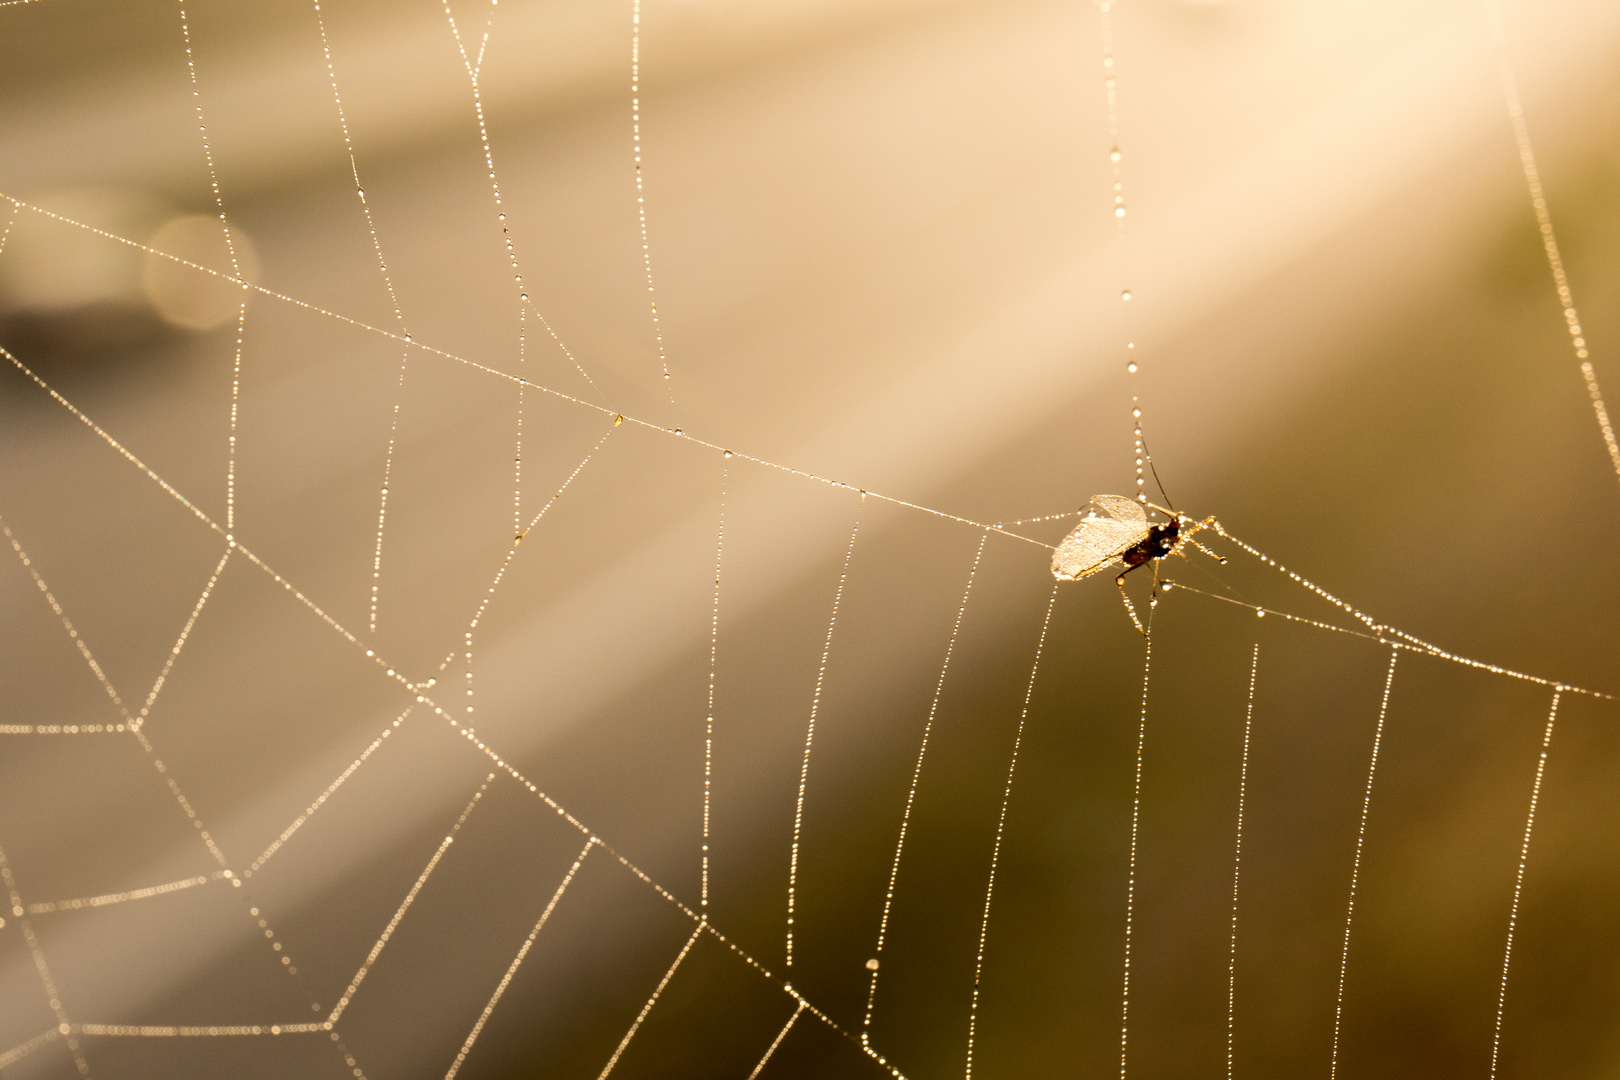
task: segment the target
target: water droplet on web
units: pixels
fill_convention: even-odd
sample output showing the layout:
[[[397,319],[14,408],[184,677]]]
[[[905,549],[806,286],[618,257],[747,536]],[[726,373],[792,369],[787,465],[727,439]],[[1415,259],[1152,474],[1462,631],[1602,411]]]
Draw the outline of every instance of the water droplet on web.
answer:
[[[1140,408],[1133,409],[1132,414],[1134,418],[1140,418],[1142,414]]]
[[[1135,374],[1138,370],[1138,366],[1136,362],[1132,361],[1127,364],[1127,372]]]
[[[1109,156],[1111,161],[1117,164],[1121,161],[1122,157],[1121,151],[1116,147],[1111,152]]]
[[[1129,301],[1132,297],[1131,291],[1127,289],[1122,291],[1121,298],[1124,301]]]
[[[1258,618],[1264,618],[1266,613],[1264,609],[1257,609],[1256,612]]]
[[[865,966],[869,971],[877,971],[879,968],[879,961],[875,958],[867,959]]]
[[[1121,205],[1115,207],[1115,216],[1122,219],[1126,213],[1125,206]]]

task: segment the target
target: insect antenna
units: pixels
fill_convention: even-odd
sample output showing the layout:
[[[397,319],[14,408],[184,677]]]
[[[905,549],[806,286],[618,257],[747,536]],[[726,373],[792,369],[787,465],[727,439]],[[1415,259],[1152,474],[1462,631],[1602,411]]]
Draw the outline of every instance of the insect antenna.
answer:
[[[1156,471],[1152,455],[1148,448],[1144,437],[1138,431],[1138,436],[1142,443],[1144,455],[1160,492],[1167,505],[1173,512],[1176,508],[1169,498]]]

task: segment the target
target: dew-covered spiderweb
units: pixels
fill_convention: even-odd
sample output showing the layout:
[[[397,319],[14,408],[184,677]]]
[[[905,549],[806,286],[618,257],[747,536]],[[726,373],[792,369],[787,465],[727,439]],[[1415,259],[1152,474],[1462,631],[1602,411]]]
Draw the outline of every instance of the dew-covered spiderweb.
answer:
[[[13,0],[0,6],[0,800],[0,1077],[313,1077],[1600,1076],[1620,1061],[1620,836],[1617,832],[1620,457],[1598,380],[1620,328],[1610,57],[1620,22],[1602,3],[1303,6],[1185,0],[1002,4],[287,0]],[[1175,503],[1196,543],[1126,579],[1132,616],[1106,574],[1056,581],[1052,554],[1095,494]]]

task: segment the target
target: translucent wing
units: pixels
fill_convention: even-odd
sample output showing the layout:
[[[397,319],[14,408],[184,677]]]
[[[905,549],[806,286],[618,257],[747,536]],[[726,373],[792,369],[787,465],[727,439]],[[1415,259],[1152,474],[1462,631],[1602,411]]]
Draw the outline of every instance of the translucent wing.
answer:
[[[1144,506],[1130,499],[1114,495],[1098,495],[1091,500],[1078,526],[1057,546],[1052,563],[1052,572],[1059,580],[1074,580],[1098,572],[1115,562],[1125,552],[1148,536],[1149,528]]]

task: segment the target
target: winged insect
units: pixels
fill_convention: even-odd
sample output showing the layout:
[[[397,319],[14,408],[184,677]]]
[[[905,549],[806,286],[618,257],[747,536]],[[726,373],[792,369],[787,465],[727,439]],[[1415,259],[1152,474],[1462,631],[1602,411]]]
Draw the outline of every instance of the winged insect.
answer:
[[[1188,543],[1223,563],[1225,559],[1215,555],[1192,538],[1194,534],[1215,524],[1213,516],[1198,522],[1180,513],[1120,496],[1103,494],[1094,496],[1083,512],[1079,525],[1056,547],[1052,562],[1052,572],[1058,580],[1078,580],[1117,566],[1125,567],[1115,579],[1128,614],[1139,632],[1147,633],[1124,589],[1125,576],[1144,565],[1153,567],[1154,584],[1151,603],[1156,604],[1161,581],[1157,567],[1158,562],[1172,554],[1186,555],[1182,549]],[[1150,508],[1168,519],[1162,523],[1150,522],[1147,512]]]

